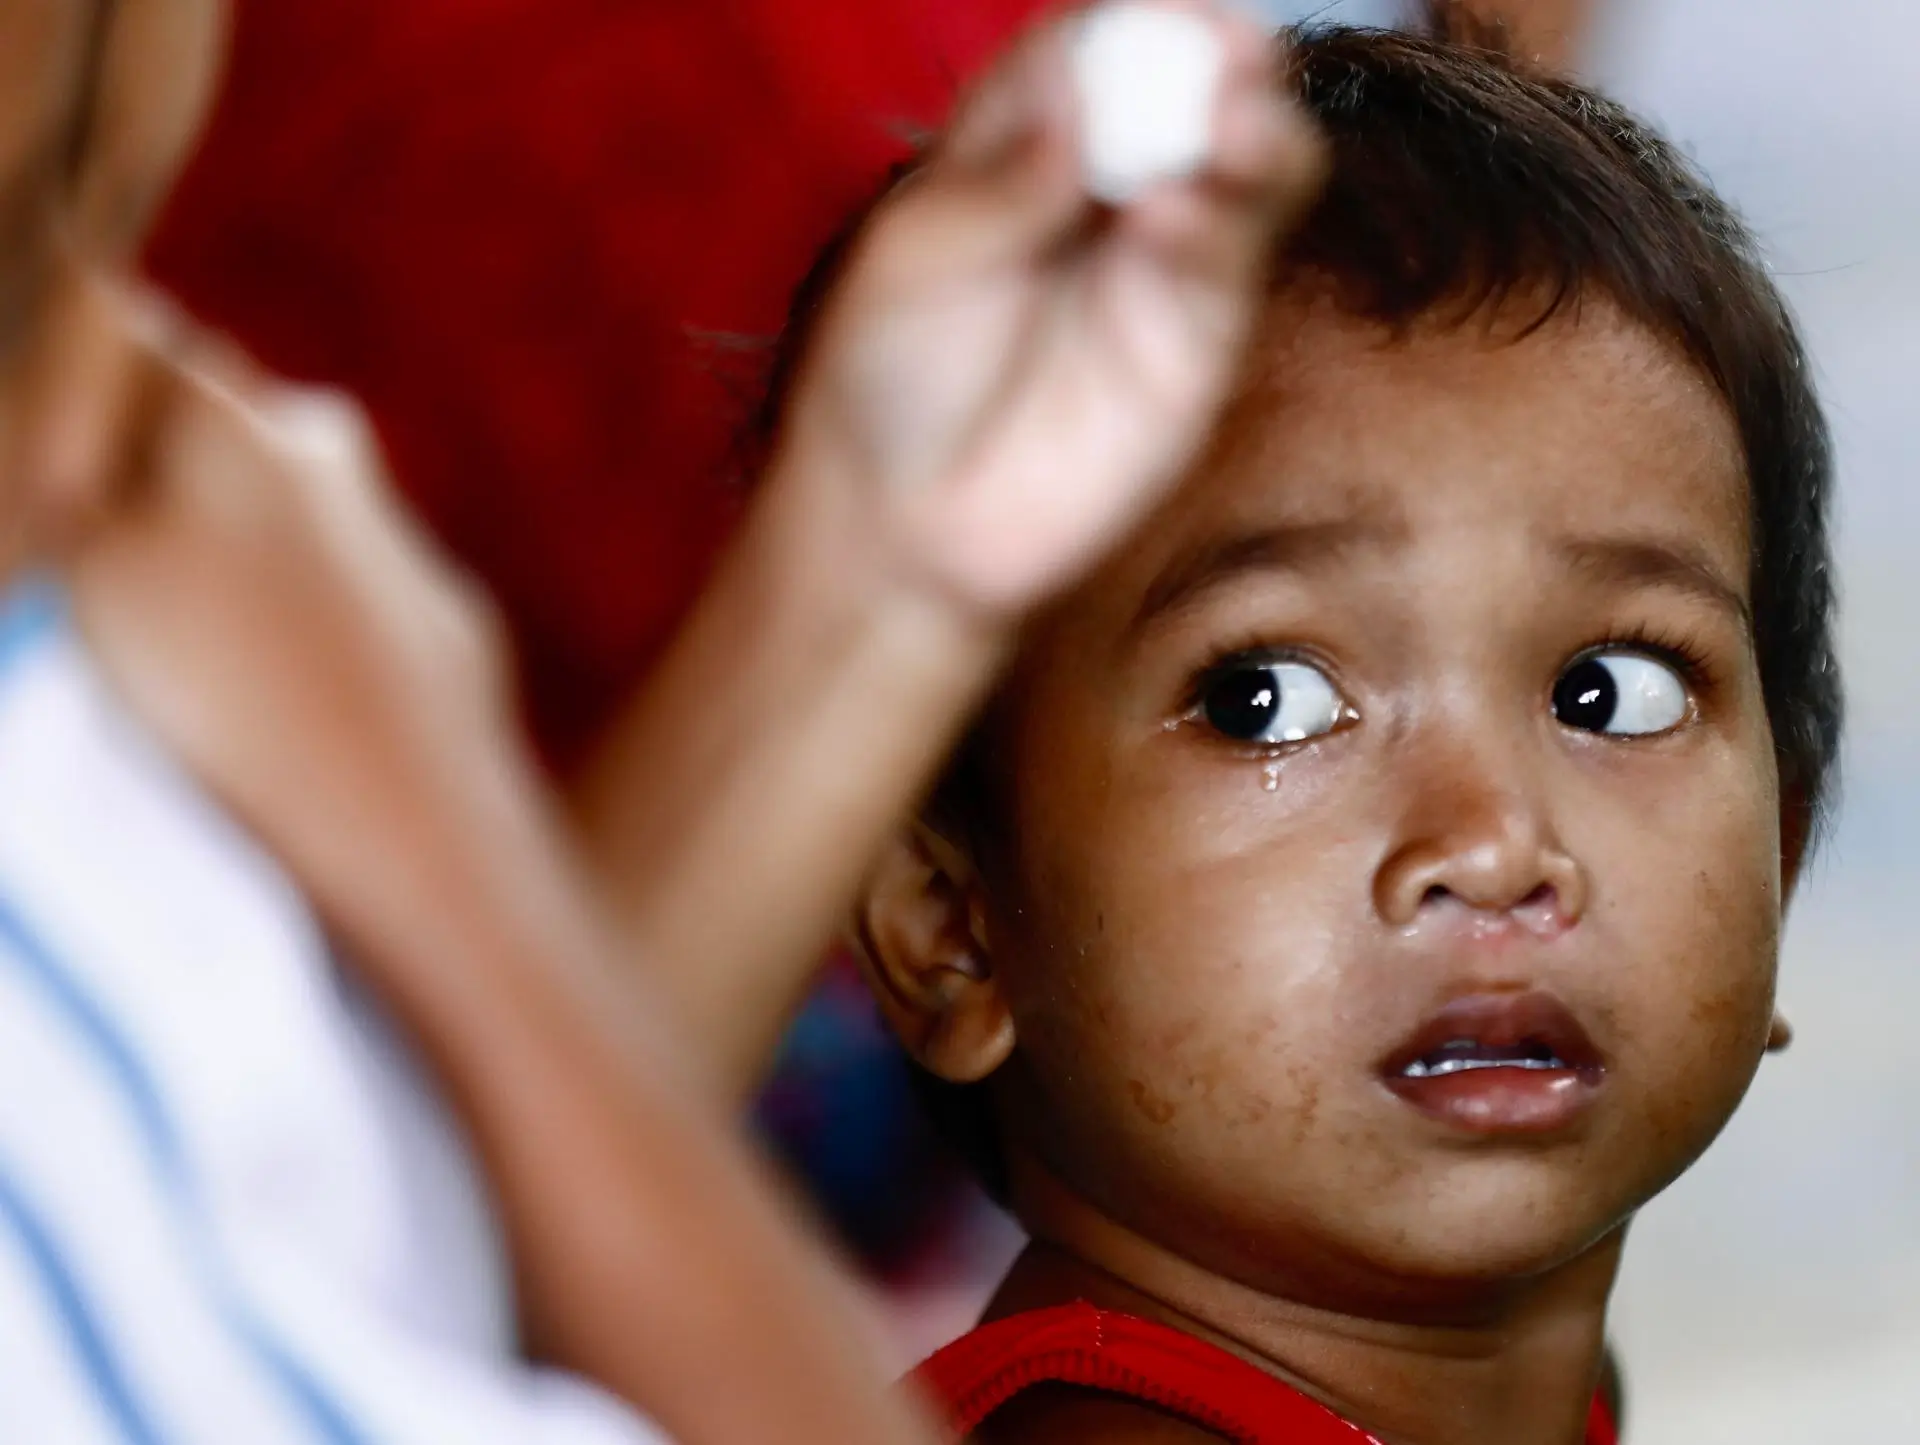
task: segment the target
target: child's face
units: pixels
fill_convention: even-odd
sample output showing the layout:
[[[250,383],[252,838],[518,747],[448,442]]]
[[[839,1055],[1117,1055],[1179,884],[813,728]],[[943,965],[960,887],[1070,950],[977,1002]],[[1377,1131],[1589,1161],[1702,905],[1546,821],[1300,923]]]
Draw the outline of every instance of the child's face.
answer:
[[[1724,404],[1677,352],[1595,300],[1527,337],[1433,328],[1399,344],[1321,304],[1282,303],[1272,384],[1226,430],[1232,439],[1132,545],[1031,630],[1006,698],[1002,759],[1011,772],[1005,854],[988,869],[987,950],[1018,1041],[996,1084],[1007,1145],[1120,1222],[1205,1265],[1277,1291],[1362,1289],[1393,1278],[1514,1278],[1564,1261],[1605,1235],[1700,1154],[1747,1089],[1769,1034],[1782,889],[1777,771],[1746,612],[1749,541],[1743,456]]]

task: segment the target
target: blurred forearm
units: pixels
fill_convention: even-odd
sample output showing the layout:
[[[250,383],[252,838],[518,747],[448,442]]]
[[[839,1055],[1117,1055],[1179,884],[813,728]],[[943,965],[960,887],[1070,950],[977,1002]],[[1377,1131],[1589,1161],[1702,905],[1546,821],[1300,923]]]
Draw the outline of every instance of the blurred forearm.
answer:
[[[1006,638],[981,620],[891,579],[863,538],[856,496],[821,479],[777,468],[764,497],[656,677],[633,705],[583,783],[579,798],[589,848],[635,956],[642,957],[690,1035],[690,1044],[730,1096],[743,1097],[762,1078],[779,1038],[873,853],[930,778],[993,675]]]
[[[422,836],[393,838],[392,911],[364,895],[355,904],[367,970],[423,1042],[475,1133],[510,1231],[526,1326],[534,1349],[638,1404],[687,1445],[730,1445],[763,1440],[901,1445],[928,1438],[888,1387],[850,1285],[828,1267],[825,1247],[779,1208],[775,1188],[738,1141],[737,1125],[689,1080],[683,1051],[607,965],[608,950],[530,778],[507,765],[479,795],[470,769],[459,772],[462,797],[412,817]],[[484,849],[436,833],[451,826],[486,830]]]

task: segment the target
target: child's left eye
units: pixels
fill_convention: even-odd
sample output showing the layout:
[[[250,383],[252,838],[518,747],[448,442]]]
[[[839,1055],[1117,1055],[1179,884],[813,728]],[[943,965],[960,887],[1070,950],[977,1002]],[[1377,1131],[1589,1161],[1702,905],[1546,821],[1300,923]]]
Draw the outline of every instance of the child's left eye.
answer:
[[[1329,732],[1340,722],[1347,705],[1328,677],[1319,668],[1299,661],[1247,662],[1222,667],[1203,685],[1197,710],[1211,728],[1228,738],[1246,742],[1275,743],[1297,742]]]
[[[1617,648],[1589,653],[1575,660],[1559,677],[1552,692],[1553,715],[1564,725],[1587,731],[1619,735],[1651,735],[1671,730],[1686,719],[1691,705],[1687,684],[1672,666],[1643,653]]]

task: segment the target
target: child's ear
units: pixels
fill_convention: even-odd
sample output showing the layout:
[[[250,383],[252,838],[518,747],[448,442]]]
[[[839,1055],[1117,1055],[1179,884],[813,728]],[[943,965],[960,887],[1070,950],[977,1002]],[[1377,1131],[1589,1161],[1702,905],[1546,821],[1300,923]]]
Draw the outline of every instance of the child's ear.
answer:
[[[1784,1014],[1776,1009],[1772,1019],[1765,1050],[1770,1054],[1778,1054],[1788,1049],[1793,1041],[1794,1034],[1791,1024]]]
[[[915,822],[890,840],[871,875],[856,909],[855,929],[862,966],[888,1024],[918,1063],[936,1076],[953,1083],[972,1083],[992,1073],[1012,1052],[1015,1028],[991,960],[986,927],[986,898],[977,869],[968,853],[925,823]]]

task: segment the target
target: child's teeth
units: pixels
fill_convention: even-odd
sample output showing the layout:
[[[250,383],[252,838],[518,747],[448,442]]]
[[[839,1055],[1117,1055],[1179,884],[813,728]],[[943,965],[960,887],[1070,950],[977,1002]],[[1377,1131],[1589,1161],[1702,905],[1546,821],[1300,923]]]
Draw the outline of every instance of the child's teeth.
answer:
[[[1557,1056],[1533,1057],[1492,1057],[1482,1054],[1449,1053],[1458,1045],[1451,1043],[1434,1055],[1413,1061],[1403,1069],[1402,1076],[1411,1079],[1442,1077],[1458,1072],[1500,1068],[1516,1068],[1524,1070],[1547,1071],[1562,1069],[1567,1066]]]

